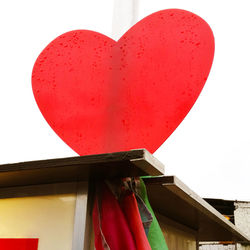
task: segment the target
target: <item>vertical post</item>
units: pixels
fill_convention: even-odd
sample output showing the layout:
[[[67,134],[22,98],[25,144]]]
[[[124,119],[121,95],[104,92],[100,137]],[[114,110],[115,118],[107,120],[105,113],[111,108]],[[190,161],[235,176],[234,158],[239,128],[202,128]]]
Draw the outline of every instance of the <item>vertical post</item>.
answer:
[[[113,39],[118,40],[130,27],[136,23],[138,19],[139,1],[140,0],[115,0],[114,3],[113,19],[112,30],[112,35]]]
[[[78,185],[77,189],[76,204],[75,211],[74,226],[73,241],[72,250],[84,250],[89,248],[88,245],[89,238],[87,237],[86,237],[89,230],[88,205],[88,201],[89,199],[88,194],[89,190],[88,186],[88,182],[79,182]]]

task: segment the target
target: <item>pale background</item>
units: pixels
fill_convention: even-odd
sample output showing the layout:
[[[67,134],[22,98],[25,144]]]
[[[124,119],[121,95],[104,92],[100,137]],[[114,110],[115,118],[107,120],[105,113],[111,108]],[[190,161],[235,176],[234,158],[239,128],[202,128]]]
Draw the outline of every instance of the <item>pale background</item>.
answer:
[[[13,198],[1,199],[0,206],[0,238],[38,238],[38,250],[54,250],[56,249],[65,250],[71,249],[72,243],[72,234],[74,226],[74,219],[76,198],[76,194],[62,194],[58,195],[51,195],[31,197]]]
[[[191,11],[205,19],[210,25],[214,33],[216,45],[215,58],[210,75],[201,95],[191,111],[179,127],[154,155],[166,165],[166,174],[174,174],[201,196],[226,199],[250,200],[250,156],[249,152],[250,146],[250,100],[249,96],[250,92],[250,17],[249,0],[147,0],[139,0],[137,20],[158,10],[170,8],[179,8]],[[22,0],[0,1],[0,25],[1,29],[0,52],[0,164],[24,161],[73,156],[77,155],[52,131],[43,118],[34,100],[31,85],[31,76],[32,68],[36,58],[44,47],[57,36],[65,32],[76,29],[89,29],[94,30],[114,38],[119,38],[118,32],[112,24],[114,8],[114,0]]]

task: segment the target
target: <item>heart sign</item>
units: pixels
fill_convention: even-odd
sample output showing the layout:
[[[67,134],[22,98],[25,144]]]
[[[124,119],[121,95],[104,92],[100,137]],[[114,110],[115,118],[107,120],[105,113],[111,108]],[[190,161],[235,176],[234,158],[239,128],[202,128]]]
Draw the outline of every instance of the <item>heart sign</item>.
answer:
[[[190,12],[177,9],[170,9],[157,12],[141,20],[130,29],[117,41],[99,33],[87,30],[76,30],[65,33],[53,40],[41,53],[38,57],[33,68],[32,79],[33,90],[36,101],[45,119],[62,140],[80,155],[106,153],[141,148],[146,148],[152,153],[166,140],[186,116],[198,97],[206,81],[212,64],[214,52],[214,40],[212,31],[206,22],[198,16]]]

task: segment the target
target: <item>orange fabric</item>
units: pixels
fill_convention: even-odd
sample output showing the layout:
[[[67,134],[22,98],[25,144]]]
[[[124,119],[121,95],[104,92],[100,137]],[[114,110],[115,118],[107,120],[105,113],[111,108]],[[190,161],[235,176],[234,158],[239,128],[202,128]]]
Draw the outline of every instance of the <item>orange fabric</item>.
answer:
[[[146,235],[141,219],[136,199],[134,193],[130,193],[126,194],[121,200],[120,204],[122,208],[131,231],[134,237],[136,245],[136,249],[139,250],[151,250],[151,248]]]

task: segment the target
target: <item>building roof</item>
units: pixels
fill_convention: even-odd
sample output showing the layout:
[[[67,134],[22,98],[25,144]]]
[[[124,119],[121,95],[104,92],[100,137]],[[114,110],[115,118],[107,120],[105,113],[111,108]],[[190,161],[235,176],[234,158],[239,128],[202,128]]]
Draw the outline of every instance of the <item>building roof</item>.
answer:
[[[148,194],[153,208],[161,214],[197,232],[199,241],[229,241],[250,243],[250,239],[233,224],[229,221],[219,212],[189,188],[175,176],[163,176],[165,177],[147,178],[146,177],[145,182],[147,186]]]
[[[152,176],[164,174],[164,165],[154,157],[145,149],[138,149],[129,151],[92,155],[53,159],[17,163],[0,165],[0,187],[5,187],[29,185],[42,184],[55,182],[84,181],[88,180],[91,178],[114,178],[130,176],[135,176],[152,175]]]

